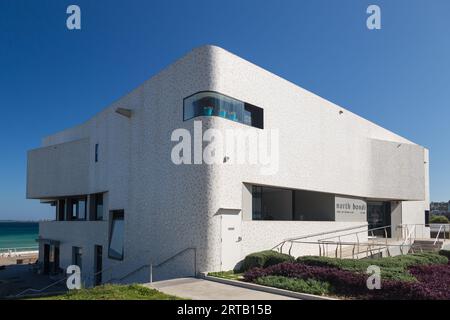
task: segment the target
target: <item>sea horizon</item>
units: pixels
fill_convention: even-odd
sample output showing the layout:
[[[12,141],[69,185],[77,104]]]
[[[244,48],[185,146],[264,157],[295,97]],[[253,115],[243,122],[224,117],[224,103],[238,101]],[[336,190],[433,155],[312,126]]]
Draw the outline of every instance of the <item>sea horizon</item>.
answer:
[[[35,240],[38,238],[39,230],[39,221],[15,221],[11,220],[3,221],[0,220],[0,252],[4,252],[9,250],[26,251],[31,251],[38,250],[38,244]]]

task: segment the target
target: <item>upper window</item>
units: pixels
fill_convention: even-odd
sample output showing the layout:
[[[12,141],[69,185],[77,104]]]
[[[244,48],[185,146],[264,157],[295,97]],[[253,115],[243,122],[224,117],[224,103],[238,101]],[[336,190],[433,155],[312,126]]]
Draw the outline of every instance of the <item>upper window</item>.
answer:
[[[123,246],[124,238],[124,211],[122,210],[112,211],[112,216],[110,234],[108,256],[113,259],[122,260],[123,258],[124,250]]]
[[[200,116],[217,116],[241,123],[258,128],[263,129],[263,109],[258,107],[215,92],[200,92],[184,99],[184,121]]]

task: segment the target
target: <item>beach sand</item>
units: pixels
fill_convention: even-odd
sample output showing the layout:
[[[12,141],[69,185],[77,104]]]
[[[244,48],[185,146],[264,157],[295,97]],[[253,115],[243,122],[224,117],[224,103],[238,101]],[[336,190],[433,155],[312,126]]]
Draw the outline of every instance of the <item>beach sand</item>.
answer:
[[[0,266],[12,265],[17,264],[24,264],[35,263],[38,258],[38,251],[29,251],[25,252],[15,253],[11,255],[5,254],[4,253],[0,254]]]

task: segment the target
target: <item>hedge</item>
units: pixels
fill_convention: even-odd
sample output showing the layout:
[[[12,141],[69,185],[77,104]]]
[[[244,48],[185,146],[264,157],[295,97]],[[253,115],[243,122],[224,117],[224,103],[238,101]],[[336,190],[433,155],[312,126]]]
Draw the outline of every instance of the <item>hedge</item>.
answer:
[[[365,273],[369,265],[378,265],[381,269],[381,274],[382,278],[388,279],[408,281],[414,281],[415,279],[408,271],[408,267],[418,265],[441,264],[448,264],[448,258],[443,255],[439,255],[432,253],[416,253],[418,254],[402,255],[398,256],[373,259],[361,259],[357,260],[351,259],[341,259],[325,257],[307,256],[297,258],[296,262],[312,266],[332,267],[359,273]]]
[[[295,258],[289,255],[270,250],[265,251],[257,252],[246,256],[242,263],[239,271],[244,272],[253,268],[257,267],[261,268],[265,268],[274,265],[284,262],[294,262]]]
[[[445,216],[432,215],[429,222],[432,223],[440,223],[447,224],[449,223],[449,219]]]
[[[437,253],[439,253],[439,255],[444,256],[448,258],[450,261],[450,250],[441,250]]]
[[[448,289],[450,285],[450,265],[439,264],[412,266],[410,268],[411,273],[418,279],[414,281],[402,281],[382,278],[381,290],[368,290],[366,282],[368,276],[362,273],[354,272],[333,267],[313,266],[300,263],[292,263],[286,262],[266,268],[255,268],[245,273],[244,277],[245,281],[264,284],[264,283],[287,289],[301,288],[306,286],[306,290],[313,289],[325,293],[330,292],[338,295],[362,299],[387,299],[392,300],[405,299],[409,300],[436,299],[450,299],[450,292]],[[278,284],[272,283],[278,279]]]

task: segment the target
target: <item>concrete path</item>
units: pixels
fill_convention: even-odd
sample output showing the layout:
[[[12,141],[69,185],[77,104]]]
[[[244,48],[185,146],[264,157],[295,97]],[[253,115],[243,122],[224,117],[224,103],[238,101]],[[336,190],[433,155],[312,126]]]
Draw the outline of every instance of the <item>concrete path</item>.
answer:
[[[194,278],[181,278],[177,279],[153,282],[152,284],[145,284],[147,287],[156,289],[164,293],[195,300],[296,300],[296,299],[280,295],[273,294],[255,290],[248,289],[207,280]]]

